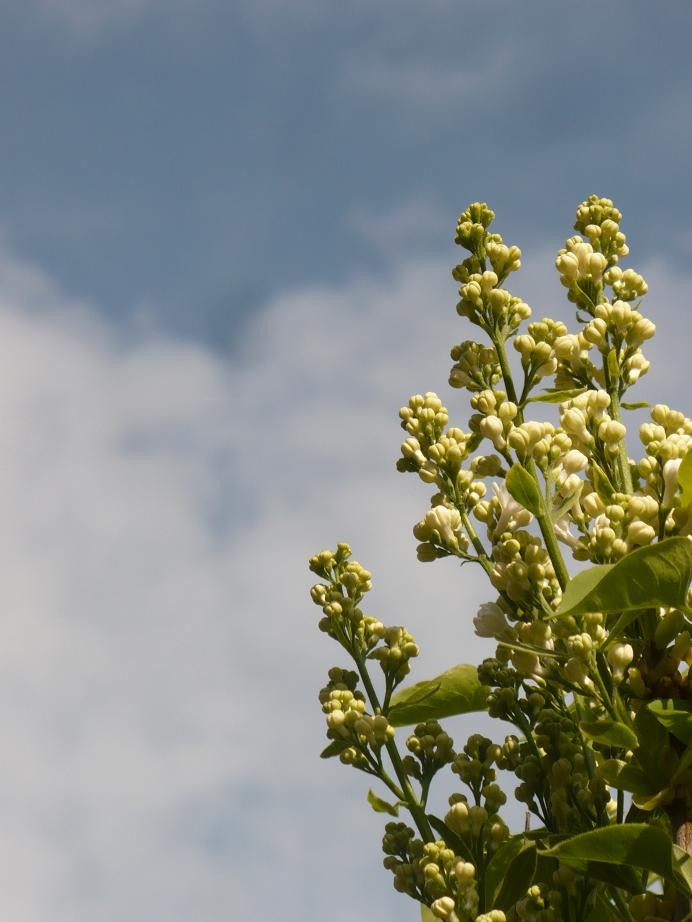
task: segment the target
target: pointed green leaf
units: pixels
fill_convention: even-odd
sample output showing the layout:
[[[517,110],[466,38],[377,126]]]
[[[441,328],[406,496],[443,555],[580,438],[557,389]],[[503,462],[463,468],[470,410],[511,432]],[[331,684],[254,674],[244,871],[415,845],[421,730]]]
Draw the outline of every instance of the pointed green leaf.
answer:
[[[570,838],[545,851],[545,854],[555,857],[569,866],[579,869],[586,863],[589,873],[596,877],[600,865],[615,865],[621,868],[639,868],[654,873],[681,888],[686,895],[692,896],[692,858],[672,844],[668,835],[661,829],[643,824],[618,824],[597,829]]]
[[[692,783],[692,744],[690,744],[680,758],[678,765],[671,780],[673,784],[688,784]]]
[[[659,790],[668,782],[677,766],[677,758],[669,743],[669,738],[665,728],[658,720],[656,716],[647,705],[639,708],[634,721],[634,726],[639,742],[639,747],[636,754],[638,763],[651,783],[658,783],[658,787],[651,788],[651,790]]]
[[[340,755],[343,751],[353,745],[351,741],[343,739],[345,740],[336,740],[331,742],[320,754],[320,758],[325,759]]]
[[[578,490],[577,490],[569,496],[562,502],[551,510],[551,521],[554,523],[563,517],[576,504],[580,497],[582,490],[582,486],[580,486]]]
[[[683,459],[679,468],[677,477],[681,492],[681,505],[683,508],[692,503],[692,451],[688,451]]]
[[[604,469],[593,460],[591,464],[592,476],[592,481],[594,488],[602,500],[607,504],[611,501],[615,489]]]
[[[370,788],[367,795],[368,804],[369,803],[375,812],[388,814],[397,817],[399,814],[399,804],[391,804],[377,796]]]
[[[579,395],[585,391],[586,387],[577,387],[577,388],[554,390],[549,389],[542,393],[528,398],[525,402],[528,403],[534,402],[555,403],[562,403]]]
[[[463,839],[452,830],[447,825],[443,820],[433,814],[428,814],[428,819],[432,828],[435,830],[448,847],[452,849],[456,855],[463,857],[467,860],[473,862],[474,857],[470,849]]]
[[[535,876],[537,859],[536,847],[534,842],[526,845],[513,859],[509,865],[506,875],[491,907],[507,911],[522,897],[525,896],[527,890],[531,885]]]
[[[486,710],[489,689],[481,684],[478,678],[477,667],[472,665],[459,664],[431,680],[426,680],[401,689],[393,696],[387,717],[392,726],[407,726],[433,719],[439,719],[460,714]]]
[[[649,796],[639,795],[633,795],[632,801],[634,805],[643,811],[648,812],[653,811],[662,804],[670,801],[672,793],[671,788],[664,788],[657,793]]]
[[[685,537],[673,537],[652,545],[635,549],[613,565],[597,565],[579,573],[568,584],[557,615],[576,615],[594,611],[608,612],[637,610],[665,605],[676,607],[684,603],[692,575],[692,540]]]
[[[608,373],[610,378],[613,382],[618,380],[620,374],[620,370],[616,352],[614,348],[611,348],[609,352],[607,353],[606,362]]]
[[[643,771],[639,766],[614,759],[610,759],[602,763],[599,767],[599,775],[611,786],[630,793],[642,796],[649,796],[655,792]]]
[[[622,402],[620,405],[621,408],[627,410],[634,410],[638,409],[647,408],[651,406],[651,404],[645,401],[641,401],[639,402]]]
[[[657,699],[648,703],[647,710],[654,715],[660,724],[676,737],[687,745],[692,744],[692,701],[677,699]]]
[[[432,912],[425,904],[421,904],[421,922],[440,922],[437,918]]]
[[[585,922],[621,922],[622,916],[618,910],[611,904],[603,893],[599,892],[595,898],[593,907],[586,918]]]
[[[581,732],[597,742],[607,745],[628,749],[633,749],[637,747],[638,743],[637,735],[624,724],[608,719],[593,721],[583,721],[579,724]]]
[[[505,484],[510,495],[526,509],[535,515],[540,515],[542,507],[542,497],[538,486],[534,478],[522,465],[517,463],[512,466],[506,475]]]
[[[484,881],[485,905],[497,909],[507,909],[523,896],[533,880],[536,868],[536,848],[534,843],[528,842],[524,836],[520,834],[511,838],[494,853],[485,870]]]
[[[654,639],[657,649],[662,650],[666,648],[685,628],[687,624],[685,617],[682,612],[676,609],[666,614],[658,623],[655,629],[654,635]]]

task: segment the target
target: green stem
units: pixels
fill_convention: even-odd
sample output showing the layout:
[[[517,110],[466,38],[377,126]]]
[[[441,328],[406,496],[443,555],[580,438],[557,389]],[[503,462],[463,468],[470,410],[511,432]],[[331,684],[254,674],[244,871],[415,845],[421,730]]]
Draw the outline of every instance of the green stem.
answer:
[[[622,423],[619,395],[619,376],[614,378],[611,374],[611,370],[609,366],[608,356],[605,355],[603,365],[606,387],[611,400],[610,409],[610,415],[615,421]],[[625,438],[619,444],[617,462],[618,471],[621,481],[619,485],[623,492],[632,495],[633,487]],[[610,354],[616,356],[613,349]]]
[[[616,887],[612,886],[608,888],[608,890],[614,901],[617,908],[621,914],[623,919],[627,920],[630,922],[633,918],[625,901],[620,891]]]
[[[603,705],[613,719],[618,722],[619,716],[616,711],[612,700],[606,688],[602,678],[596,657],[594,656],[591,662],[591,672],[600,693]]]
[[[401,800],[405,801],[423,839],[427,842],[436,841],[425,813],[416,797],[404,768],[402,760],[396,745],[392,739],[384,743],[403,793]],[[352,654],[372,708],[375,713],[382,713],[382,709],[376,692],[369,675],[363,657],[354,651]]]
[[[478,555],[479,562],[488,574],[493,570],[493,564],[484,547],[483,544],[470,520],[469,516],[459,503],[457,507],[459,510],[463,526],[468,534],[472,544]]]
[[[564,591],[570,577],[559,547],[549,512],[544,511],[535,515],[548,553],[553,564],[556,576],[561,587]],[[498,336],[492,339],[498,358],[508,399],[519,407],[516,419],[520,425],[524,422],[523,412],[518,403],[516,392],[503,340]],[[533,459],[529,458],[524,465],[535,481],[539,485],[538,471]]]

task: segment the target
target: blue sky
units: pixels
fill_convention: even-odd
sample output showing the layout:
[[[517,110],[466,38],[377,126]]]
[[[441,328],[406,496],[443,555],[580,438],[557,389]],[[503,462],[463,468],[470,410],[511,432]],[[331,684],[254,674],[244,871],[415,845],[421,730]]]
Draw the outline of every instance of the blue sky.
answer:
[[[692,10],[687,2],[427,2],[332,3],[309,0],[6,0],[0,13],[0,96],[5,124],[0,152],[0,706],[5,754],[0,764],[0,879],[6,916],[18,922],[214,922],[280,914],[288,922],[416,919],[415,907],[394,893],[380,862],[381,819],[365,807],[366,778],[318,759],[324,731],[315,696],[337,654],[317,631],[305,561],[316,550],[346,538],[376,575],[373,609],[386,621],[405,621],[423,647],[419,677],[449,666],[451,648],[472,661],[491,652],[469,629],[476,605],[492,596],[485,585],[451,565],[417,566],[410,529],[428,505],[426,489],[393,471],[399,443],[397,409],[415,391],[438,389],[463,427],[467,403],[446,386],[449,347],[469,334],[454,313],[452,232],[457,214],[472,199],[487,199],[498,213],[498,229],[525,252],[515,287],[539,314],[572,320],[551,264],[580,201],[592,191],[613,197],[623,212],[634,265],[651,284],[644,310],[660,327],[647,353],[655,366],[639,388],[642,397],[684,407],[683,370],[689,360],[692,238]]]

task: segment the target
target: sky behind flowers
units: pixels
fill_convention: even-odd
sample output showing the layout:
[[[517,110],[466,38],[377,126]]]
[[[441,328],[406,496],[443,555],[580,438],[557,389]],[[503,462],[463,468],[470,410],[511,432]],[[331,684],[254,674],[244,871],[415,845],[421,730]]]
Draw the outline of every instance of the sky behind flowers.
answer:
[[[415,391],[438,389],[461,426],[468,415],[466,400],[446,388],[449,347],[469,334],[454,312],[452,231],[457,214],[471,199],[489,200],[506,241],[523,247],[525,267],[512,284],[539,315],[572,321],[551,261],[570,230],[576,204],[592,192],[613,197],[623,212],[634,266],[650,281],[644,311],[660,328],[646,352],[655,364],[639,393],[686,409],[682,375],[689,359],[692,234],[692,13],[688,3],[584,2],[577,9],[546,3],[367,2],[166,0],[7,0],[0,14],[0,91],[6,126],[0,152],[1,581],[0,704],[5,745],[0,771],[0,879],[6,916],[18,922],[148,922],[272,917],[269,891],[279,894],[286,921],[415,918],[379,865],[380,818],[366,810],[367,778],[318,760],[324,729],[315,696],[336,653],[316,630],[305,560],[312,552],[345,538],[376,577],[371,608],[384,620],[405,622],[422,646],[420,678],[448,665],[453,646],[464,661],[490,652],[469,628],[477,605],[491,596],[479,579],[449,562],[417,566],[410,528],[427,506],[427,490],[392,468],[400,440],[396,410]]]

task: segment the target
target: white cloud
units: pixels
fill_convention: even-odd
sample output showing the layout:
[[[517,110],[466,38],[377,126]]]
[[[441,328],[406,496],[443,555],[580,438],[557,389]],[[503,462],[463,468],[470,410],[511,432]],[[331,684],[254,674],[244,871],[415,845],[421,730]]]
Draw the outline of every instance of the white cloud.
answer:
[[[344,921],[359,915],[395,920],[406,910],[379,866],[380,818],[366,812],[364,779],[338,765],[319,763],[323,724],[314,697],[328,666],[344,660],[316,628],[317,612],[307,598],[306,557],[344,538],[376,575],[371,610],[390,622],[408,624],[423,647],[419,677],[445,667],[451,659],[478,660],[489,648],[470,633],[476,605],[491,595],[477,575],[446,560],[430,567],[416,564],[410,527],[427,506],[427,491],[414,477],[398,475],[392,467],[400,437],[396,411],[412,391],[433,388],[445,394],[454,418],[464,424],[467,399],[445,387],[449,345],[469,334],[454,313],[454,290],[445,265],[429,260],[393,266],[388,280],[358,279],[340,289],[325,287],[279,297],[258,316],[238,363],[232,368],[204,349],[153,336],[135,341],[111,330],[84,305],[75,305],[38,271],[6,256],[0,262],[0,716],[4,732],[0,779],[0,883],[6,915],[17,922],[129,922],[271,915],[268,893],[280,894],[283,919]],[[527,268],[525,284],[540,299],[552,270]],[[680,325],[661,331],[660,356],[681,337]],[[676,301],[690,280],[673,278],[661,299]]]
[[[463,63],[450,63],[437,57],[415,58],[410,56],[402,57],[375,57],[363,55],[349,59],[343,74],[344,86],[370,99],[394,102],[421,115],[434,115],[456,113],[479,106],[488,107],[498,94],[505,94],[516,82],[517,66],[519,62],[519,46],[496,37],[494,42],[478,60],[468,59]]]
[[[423,197],[415,197],[404,202],[395,209],[382,213],[363,206],[356,207],[348,218],[348,223],[355,233],[372,246],[375,250],[391,259],[396,257],[405,251],[418,253],[422,250],[430,250],[431,246],[446,237],[451,240],[455,216],[434,205]]]
[[[114,28],[119,28],[137,23],[150,14],[154,13],[167,22],[171,16],[184,12],[199,12],[200,5],[205,0],[28,0],[45,22],[59,26],[79,40],[91,40]]]

